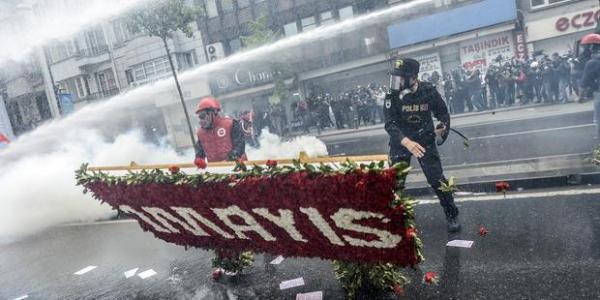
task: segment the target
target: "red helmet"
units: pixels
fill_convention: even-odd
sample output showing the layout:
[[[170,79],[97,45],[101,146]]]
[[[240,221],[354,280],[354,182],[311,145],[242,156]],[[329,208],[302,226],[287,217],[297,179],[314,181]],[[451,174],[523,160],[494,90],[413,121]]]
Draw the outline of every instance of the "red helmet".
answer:
[[[583,38],[582,38],[580,43],[581,45],[596,44],[600,44],[600,34],[593,33],[585,35]]]
[[[219,101],[215,98],[211,96],[207,96],[207,97],[202,98],[199,103],[196,110],[196,114],[203,110],[210,109],[217,111],[221,111],[221,107]]]

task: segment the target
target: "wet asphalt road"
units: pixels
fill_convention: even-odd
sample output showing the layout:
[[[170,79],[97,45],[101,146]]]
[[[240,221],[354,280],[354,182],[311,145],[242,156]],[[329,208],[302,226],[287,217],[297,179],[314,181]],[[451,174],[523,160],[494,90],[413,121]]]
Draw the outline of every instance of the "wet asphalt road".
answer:
[[[506,199],[475,198],[459,202],[463,227],[462,233],[450,237],[446,231],[441,207],[432,200],[417,206],[417,221],[425,246],[426,261],[416,270],[406,270],[413,282],[406,287],[406,299],[600,299],[600,187],[588,187],[588,194],[574,195],[582,190],[528,191],[517,199],[510,193]],[[0,246],[0,299],[12,299],[26,295],[31,299],[295,299],[296,293],[324,291],[324,299],[344,299],[343,290],[335,279],[329,262],[316,259],[301,259],[287,258],[278,266],[267,265],[274,256],[258,256],[254,266],[236,279],[225,278],[217,283],[210,278],[212,252],[195,249],[187,249],[164,242],[143,231],[133,222],[107,223],[57,227],[15,243]],[[441,278],[438,286],[423,286],[419,280],[426,271],[436,271]],[[126,279],[123,272],[139,267],[138,273],[152,268],[157,274],[144,280],[136,276]],[[474,246],[469,249],[450,248],[444,245],[451,239],[474,240]],[[306,285],[281,291],[279,282],[303,276]],[[395,299],[389,292],[362,291],[360,299]],[[79,277],[73,273],[90,265],[99,267]],[[477,232],[481,224],[489,230],[489,234],[483,237]]]

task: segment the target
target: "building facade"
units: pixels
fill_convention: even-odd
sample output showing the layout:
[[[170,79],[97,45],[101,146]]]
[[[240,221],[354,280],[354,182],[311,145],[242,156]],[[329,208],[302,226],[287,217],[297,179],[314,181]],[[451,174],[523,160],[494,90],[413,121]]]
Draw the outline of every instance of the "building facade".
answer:
[[[35,77],[29,72],[10,72],[11,76],[6,78],[0,88],[14,133],[18,135],[34,128],[34,124],[49,118],[43,107],[33,115],[29,107],[41,106],[46,86],[46,94],[52,96],[63,115],[95,101],[106,99],[128,91],[172,76],[165,48],[160,38],[151,37],[141,34],[133,34],[126,28],[124,16],[114,18],[84,29],[67,39],[55,40],[40,50],[43,59],[36,62],[38,72]],[[143,128],[155,136],[163,135],[169,133],[173,143],[180,146],[190,146],[189,136],[179,97],[173,84],[172,91],[158,93],[153,97],[154,107],[144,112],[144,119],[149,120],[149,124],[142,124]],[[172,35],[168,42],[175,69],[180,73],[206,63],[205,51],[201,33],[197,30],[195,24],[191,24],[195,34],[191,39],[179,32]],[[200,81],[182,85],[186,105],[191,110],[200,98],[211,93],[207,81]],[[58,5],[67,8],[71,5],[78,5],[78,1],[63,1],[59,3],[53,0],[37,0],[30,11],[34,16]],[[22,78],[35,79],[25,82]]]
[[[201,0],[208,14],[198,21],[198,26],[205,35],[207,44],[221,50],[216,52],[215,59],[235,53],[243,47],[241,37],[249,35],[249,23],[262,15],[267,16],[270,29],[278,33],[281,39],[314,30],[327,25],[339,23],[374,12],[397,10],[397,18],[381,15],[380,20],[365,22],[346,22],[347,26],[336,35],[319,37],[289,50],[296,59],[288,63],[293,73],[283,79],[291,94],[297,92],[308,98],[323,92],[338,93],[359,85],[364,86],[370,83],[387,84],[390,57],[396,55],[412,56],[421,60],[424,80],[436,70],[440,75],[458,67],[486,69],[500,55],[506,60],[517,55],[519,48],[524,56],[527,52],[524,37],[523,18],[518,14],[517,0],[438,0],[411,6],[409,1],[345,1],[275,0],[253,1]],[[225,72],[211,83],[212,91],[223,99],[225,108],[233,112],[252,108],[263,110],[273,92],[275,76],[271,75],[268,65],[257,62],[257,67],[245,67]],[[267,74],[248,84],[238,78],[238,74]],[[290,116],[292,103],[286,103],[286,110]]]
[[[260,114],[268,110],[269,100],[272,97],[277,80],[283,83],[289,91],[287,102],[283,104],[291,122],[291,95],[297,93],[309,96],[312,90],[319,89],[310,83],[306,85],[301,78],[301,74],[315,70],[332,67],[347,61],[354,61],[385,50],[387,43],[384,30],[375,26],[358,29],[364,37],[358,39],[349,32],[315,42],[298,45],[283,56],[294,59],[274,59],[277,63],[285,65],[288,72],[281,74],[280,70],[274,70],[271,62],[259,61],[246,62],[241,66],[216,74],[210,84],[212,92],[220,98],[226,112],[233,116],[244,110],[253,109]],[[280,39],[288,38],[317,29],[321,27],[351,19],[355,17],[388,6],[387,1],[375,0],[346,0],[326,1],[304,0],[202,0],[201,3],[207,14],[198,20],[198,28],[204,33],[207,49],[211,47],[217,51],[209,51],[209,60],[216,60],[236,53],[244,48],[243,37],[251,35],[250,24],[262,17],[266,17],[269,29]]]
[[[550,55],[556,53],[563,55],[573,50],[576,41],[586,34],[593,32],[598,23],[600,16],[600,9],[599,2],[594,0],[529,0],[525,1],[521,1],[521,11],[524,12],[524,18],[526,26],[526,39],[529,51],[544,51],[544,54]]]

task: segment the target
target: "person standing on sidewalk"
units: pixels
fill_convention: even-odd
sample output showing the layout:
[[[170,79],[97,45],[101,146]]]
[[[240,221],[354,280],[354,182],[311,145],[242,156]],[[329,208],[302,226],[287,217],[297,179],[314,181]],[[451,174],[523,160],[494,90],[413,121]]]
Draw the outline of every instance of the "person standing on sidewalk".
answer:
[[[600,141],[600,90],[599,86],[600,76],[600,34],[589,34],[584,37],[581,43],[591,45],[591,58],[585,65],[583,72],[582,85],[581,83],[582,93],[585,95],[593,93],[594,105],[594,121],[596,124],[596,139]]]
[[[442,183],[448,183],[444,176],[440,156],[437,150],[436,141],[436,135],[446,138],[450,129],[450,117],[446,104],[434,86],[428,82],[417,81],[420,66],[419,62],[410,58],[393,60],[393,67],[390,73],[390,91],[386,96],[384,107],[385,129],[390,137],[390,151],[389,158],[392,165],[403,161],[409,165],[413,156],[417,157],[428,182],[434,190],[439,199],[447,220],[447,228],[449,232],[458,232],[461,226],[458,221],[458,209],[454,203],[454,198],[452,192],[440,190]],[[440,123],[434,128],[432,113]]]

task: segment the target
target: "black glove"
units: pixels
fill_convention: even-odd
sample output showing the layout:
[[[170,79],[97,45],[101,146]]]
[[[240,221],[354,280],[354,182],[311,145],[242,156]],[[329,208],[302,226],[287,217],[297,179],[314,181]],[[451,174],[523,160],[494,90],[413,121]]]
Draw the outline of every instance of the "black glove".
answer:
[[[436,127],[436,131],[437,130],[444,128],[444,129],[439,136],[436,133],[436,143],[439,147],[441,145],[445,142],[449,135],[449,131],[450,129],[448,125],[449,124],[442,123],[438,123]]]

